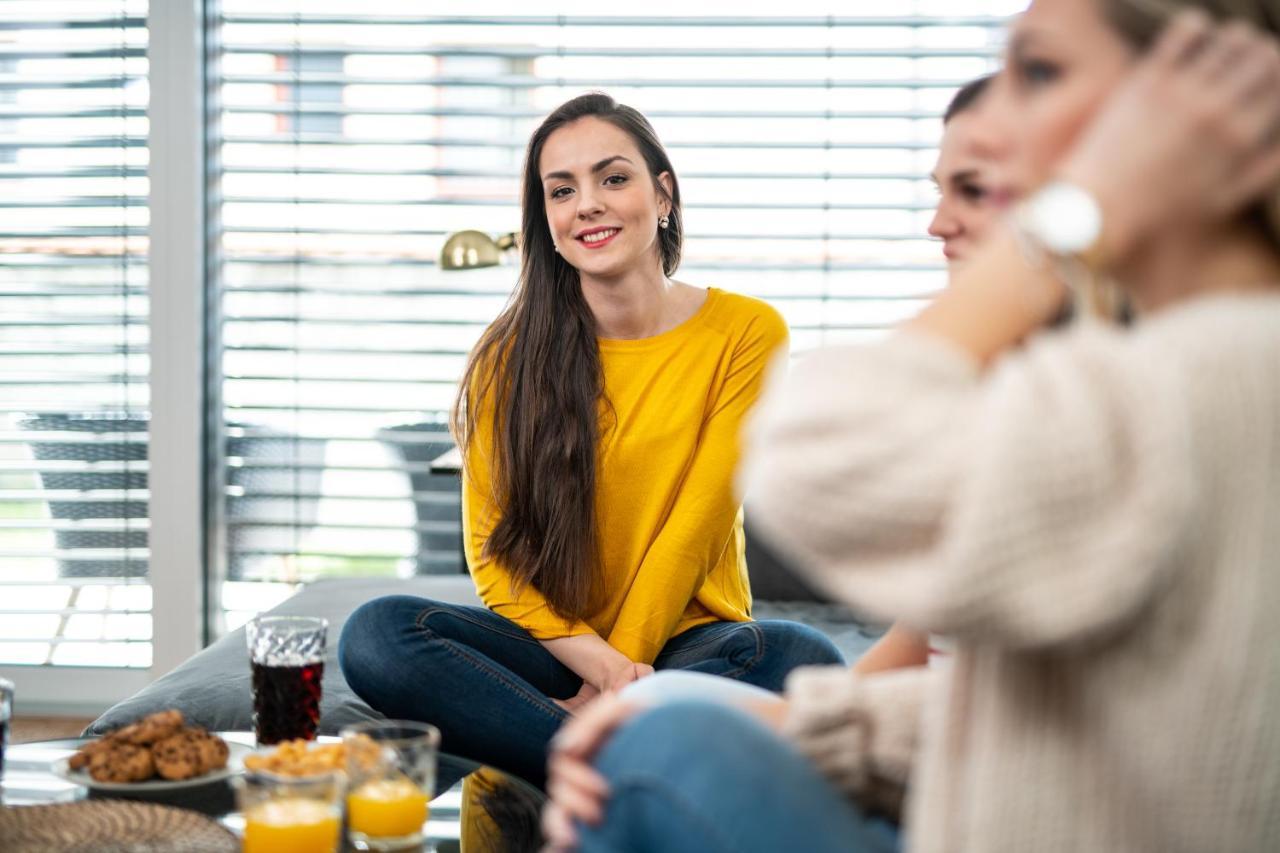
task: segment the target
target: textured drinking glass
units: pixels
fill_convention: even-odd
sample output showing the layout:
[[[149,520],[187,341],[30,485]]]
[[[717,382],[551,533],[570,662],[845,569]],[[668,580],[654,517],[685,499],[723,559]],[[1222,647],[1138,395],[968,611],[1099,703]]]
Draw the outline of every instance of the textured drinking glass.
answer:
[[[288,739],[314,740],[319,721],[325,645],[328,624],[326,619],[309,617],[267,616],[256,618],[249,623],[246,630],[252,673],[255,734],[259,745],[272,745]]]
[[[428,803],[434,794],[437,754],[441,733],[434,727],[420,722],[388,720],[362,723],[344,728],[341,733],[346,747],[348,784],[346,799],[348,839],[353,848],[363,851],[381,851],[420,848],[424,840],[423,829],[428,816]]]
[[[235,782],[238,805],[245,819],[243,853],[335,853],[339,848],[341,829],[341,797],[343,789],[343,775],[337,772],[314,776],[294,777],[265,773],[249,773]]]
[[[15,685],[6,679],[0,679],[0,778],[4,773],[4,756],[12,714]]]

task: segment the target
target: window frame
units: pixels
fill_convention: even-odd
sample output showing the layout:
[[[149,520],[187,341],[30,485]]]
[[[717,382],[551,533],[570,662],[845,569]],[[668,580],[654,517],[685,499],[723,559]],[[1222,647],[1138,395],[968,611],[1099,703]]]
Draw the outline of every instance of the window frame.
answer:
[[[207,463],[204,454],[206,324],[214,320],[205,311],[206,235],[206,148],[205,49],[207,17],[215,3],[202,0],[152,0],[148,7],[150,197],[149,280],[166,286],[149,288],[151,414],[149,439],[150,537],[149,581],[152,589],[152,667],[142,668],[0,664],[0,676],[15,681],[17,709],[22,713],[95,714],[133,694],[201,649],[208,639],[206,611],[205,490]]]
[[[221,355],[217,239],[217,120],[216,88],[209,85],[216,72],[221,14],[220,0],[151,0],[147,14],[150,99],[147,110],[150,190],[149,272],[151,370],[150,471],[150,581],[152,589],[153,663],[149,670],[111,667],[0,665],[0,675],[18,683],[18,705],[24,713],[98,713],[174,668],[213,640],[222,609],[219,599],[227,562],[226,523],[222,490],[225,440],[219,396]]]

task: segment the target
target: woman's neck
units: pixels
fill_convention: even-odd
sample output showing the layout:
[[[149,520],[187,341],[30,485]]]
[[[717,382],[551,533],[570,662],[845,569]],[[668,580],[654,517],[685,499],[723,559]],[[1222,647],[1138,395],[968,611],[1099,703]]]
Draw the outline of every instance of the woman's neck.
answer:
[[[1213,293],[1280,292],[1280,254],[1271,242],[1252,227],[1236,224],[1212,230],[1183,235],[1163,234],[1148,250],[1140,252],[1117,275],[1134,297],[1140,313],[1152,313],[1195,296]]]
[[[613,339],[640,339],[660,334],[678,325],[686,319],[684,289],[692,289],[668,279],[659,267],[652,270],[635,271],[616,279],[602,279],[582,275],[581,284],[584,295],[596,321],[598,336]]]

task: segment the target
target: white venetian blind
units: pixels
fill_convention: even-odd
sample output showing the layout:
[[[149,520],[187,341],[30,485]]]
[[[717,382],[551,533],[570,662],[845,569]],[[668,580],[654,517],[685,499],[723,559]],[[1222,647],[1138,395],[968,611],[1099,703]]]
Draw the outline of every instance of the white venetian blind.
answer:
[[[0,664],[149,666],[151,661],[151,592],[148,584],[147,459],[148,413],[147,362],[147,3],[143,0],[42,0],[38,2],[0,2]]]
[[[429,460],[450,445],[442,423],[465,353],[511,292],[515,267],[444,273],[436,261],[447,233],[467,228],[499,234],[517,229],[519,162],[530,131],[554,106],[583,91],[601,89],[649,116],[668,148],[680,178],[688,237],[679,279],[757,295],[774,303],[791,322],[795,350],[876,333],[915,311],[944,280],[940,251],[924,234],[936,198],[929,180],[944,107],[958,85],[991,69],[1004,17],[1024,4],[1006,0],[884,3],[795,0],[786,4],[662,0],[617,11],[594,3],[476,0],[455,16],[438,3],[223,0],[214,77],[218,101],[219,274],[213,286],[222,318],[221,413],[230,430],[226,504],[230,610],[252,610],[265,594],[254,582],[292,582],[328,575],[458,571],[457,483],[428,471]]]

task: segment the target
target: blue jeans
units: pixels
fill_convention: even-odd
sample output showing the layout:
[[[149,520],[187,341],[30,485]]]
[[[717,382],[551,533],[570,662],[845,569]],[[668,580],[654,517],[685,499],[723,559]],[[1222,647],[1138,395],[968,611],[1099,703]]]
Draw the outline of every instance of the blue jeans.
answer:
[[[569,714],[551,700],[576,696],[583,681],[519,625],[485,608],[447,604],[404,594],[378,598],[359,607],[347,621],[340,638],[339,661],[348,684],[367,704],[389,717],[429,722],[441,729],[443,751],[515,773],[537,786],[544,784],[547,743]],[[757,622],[715,622],[685,631],[668,642],[654,663],[655,669],[685,669],[733,678],[778,692],[787,674],[798,665],[843,663],[840,653],[824,635],[803,624],[773,620]]]
[[[864,815],[782,739],[742,711],[717,702],[685,702],[661,706],[642,714],[622,727],[604,747],[594,763],[608,781],[611,792],[601,826],[578,826],[582,853],[750,853],[754,851],[804,851],[808,853],[896,853],[900,848],[898,828],[884,819]]]

